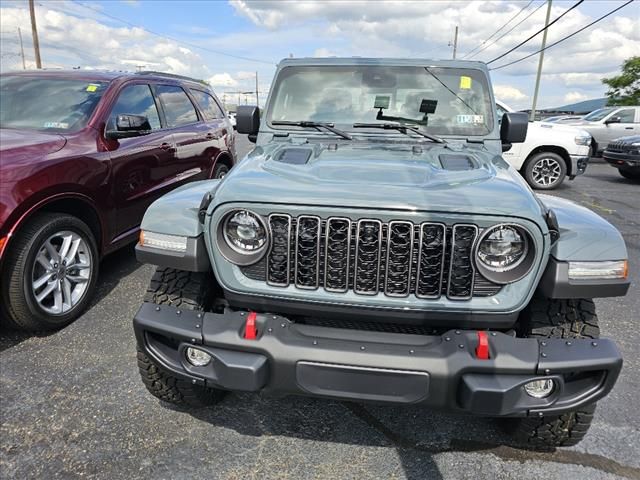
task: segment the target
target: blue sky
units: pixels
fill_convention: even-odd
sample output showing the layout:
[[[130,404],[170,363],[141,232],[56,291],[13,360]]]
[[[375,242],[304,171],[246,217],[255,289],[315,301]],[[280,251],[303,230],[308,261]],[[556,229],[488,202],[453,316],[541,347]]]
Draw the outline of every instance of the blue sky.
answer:
[[[545,12],[544,0],[499,1],[347,2],[245,0],[203,1],[140,0],[136,1],[37,0],[36,5],[44,65],[48,67],[102,68],[134,70],[139,66],[190,75],[209,80],[219,94],[254,89],[254,71],[259,71],[261,96],[265,97],[277,60],[287,56],[392,56],[434,58],[451,58],[454,25],[460,26],[458,53],[462,55],[479,45],[489,46],[473,59],[486,61],[507,50],[542,26]],[[547,52],[539,106],[546,107],[602,96],[606,92],[599,79],[616,72],[624,59],[640,51],[640,2],[635,2],[601,23]],[[1,70],[21,68],[16,27],[22,28],[28,66],[33,64],[27,1],[1,0],[0,7]],[[497,95],[516,108],[530,107],[538,56],[492,74]],[[549,43],[574,31],[624,2],[620,0],[587,0],[549,29]],[[486,39],[517,14],[509,27],[524,19],[519,27],[493,44]],[[539,48],[540,36],[506,57],[505,61],[516,59]],[[551,18],[557,17],[576,2],[554,0]],[[156,32],[170,38],[163,38],[149,32]]]

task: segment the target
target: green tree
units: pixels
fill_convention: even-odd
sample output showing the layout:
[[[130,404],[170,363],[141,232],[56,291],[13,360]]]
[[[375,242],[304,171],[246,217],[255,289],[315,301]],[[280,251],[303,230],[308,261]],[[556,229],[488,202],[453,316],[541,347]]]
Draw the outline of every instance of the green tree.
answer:
[[[640,56],[635,56],[625,60],[622,66],[622,72],[620,75],[602,79],[602,82],[609,87],[606,95],[609,97],[608,104],[613,106],[640,105]]]

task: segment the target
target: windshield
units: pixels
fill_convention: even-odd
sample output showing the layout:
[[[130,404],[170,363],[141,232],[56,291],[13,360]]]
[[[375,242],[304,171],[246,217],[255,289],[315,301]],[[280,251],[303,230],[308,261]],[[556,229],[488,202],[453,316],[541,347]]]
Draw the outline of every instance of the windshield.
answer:
[[[615,110],[615,108],[603,108],[594,111],[584,117],[584,120],[591,121],[599,121]]]
[[[107,82],[35,77],[12,75],[0,76],[0,127],[59,132],[62,133],[80,130],[86,125],[107,86]]]
[[[329,122],[346,129],[352,127],[354,123],[383,123],[391,121],[416,124],[427,132],[436,135],[485,136],[493,130],[493,111],[486,76],[482,71],[471,69],[404,66],[302,66],[284,68],[279,74],[274,87],[267,120],[270,125],[272,121],[304,121]]]

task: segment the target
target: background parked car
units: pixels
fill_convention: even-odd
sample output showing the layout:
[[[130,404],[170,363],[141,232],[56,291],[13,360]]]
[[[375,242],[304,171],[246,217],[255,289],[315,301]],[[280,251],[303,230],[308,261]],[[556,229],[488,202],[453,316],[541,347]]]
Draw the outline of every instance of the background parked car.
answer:
[[[206,85],[193,79],[149,72],[133,74],[86,71],[40,71],[0,75],[0,306],[4,311],[2,317],[12,326],[27,329],[59,328],[75,319],[90,301],[96,282],[100,257],[136,239],[143,214],[152,201],[176,187],[189,181],[222,178],[236,161],[233,131],[220,102]]]
[[[232,126],[235,131],[236,128],[236,113],[234,112],[227,112],[227,115]]]
[[[548,190],[556,188],[561,184],[566,176],[572,179],[586,171],[591,141],[591,137],[586,131],[574,127],[544,122],[529,122],[525,143],[513,144],[510,149],[503,153],[503,157],[522,174],[532,188]],[[499,119],[504,113],[514,111],[501,101],[495,101]]]
[[[569,119],[560,123],[577,126],[589,132],[593,138],[592,151],[592,155],[601,155],[607,144],[620,137],[633,135],[640,133],[640,106],[625,106],[621,107],[608,107],[596,110],[585,116],[580,119]]]
[[[604,158],[608,163],[617,168],[622,176],[629,179],[640,179],[640,135],[634,135],[617,139],[613,142],[609,143],[603,154]]]

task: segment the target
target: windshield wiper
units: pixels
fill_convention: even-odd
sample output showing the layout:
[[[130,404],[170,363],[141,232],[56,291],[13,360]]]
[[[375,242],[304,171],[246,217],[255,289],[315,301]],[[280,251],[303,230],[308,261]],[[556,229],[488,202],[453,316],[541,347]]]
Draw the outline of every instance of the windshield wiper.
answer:
[[[425,133],[414,126],[403,123],[355,123],[352,128],[376,128],[388,130],[397,130],[403,133],[408,135],[407,130],[418,134],[434,142],[439,143],[446,143],[446,141],[439,137]]]
[[[330,123],[310,121],[280,121],[276,120],[271,122],[272,125],[291,126],[299,126],[305,128],[314,128],[318,130],[323,128],[339,136],[348,140],[352,140],[354,138],[347,133],[334,127],[334,124]]]

